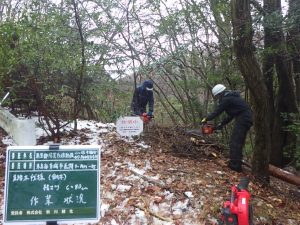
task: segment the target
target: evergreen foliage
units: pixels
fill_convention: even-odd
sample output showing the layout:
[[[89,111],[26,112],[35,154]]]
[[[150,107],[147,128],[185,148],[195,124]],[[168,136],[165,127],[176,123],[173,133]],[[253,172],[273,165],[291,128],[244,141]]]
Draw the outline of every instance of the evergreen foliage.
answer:
[[[70,122],[79,118],[94,119],[113,123],[118,117],[130,114],[130,104],[134,88],[145,79],[152,79],[155,84],[155,118],[163,125],[181,125],[199,127],[199,120],[212,109],[210,89],[217,83],[223,83],[230,89],[237,89],[247,96],[247,88],[238,66],[238,60],[233,51],[233,42],[230,5],[227,1],[217,0],[206,1],[198,0],[181,0],[176,2],[160,0],[128,1],[124,0],[86,1],[81,0],[59,1],[42,1],[36,0],[22,1],[16,6],[14,1],[4,0],[0,3],[0,85],[1,97],[10,90],[11,94],[4,105],[10,107],[14,113],[28,116],[37,111],[43,125],[51,131],[50,136],[57,139],[62,126],[62,119]],[[266,13],[260,5],[252,3],[253,48],[261,67],[265,57],[280,53],[285,48],[295,61],[292,68],[300,68],[297,59],[299,51],[299,40],[295,39],[299,33],[299,16],[294,6],[285,18],[279,10]],[[281,30],[290,36],[287,47],[283,41],[276,46],[264,46],[264,32],[263,28],[276,32]],[[279,92],[280,78],[272,80],[273,95]],[[295,70],[293,74],[297,82],[298,71]],[[297,127],[296,121],[288,127]],[[298,2],[291,1],[291,5]],[[297,157],[297,150],[293,157]]]

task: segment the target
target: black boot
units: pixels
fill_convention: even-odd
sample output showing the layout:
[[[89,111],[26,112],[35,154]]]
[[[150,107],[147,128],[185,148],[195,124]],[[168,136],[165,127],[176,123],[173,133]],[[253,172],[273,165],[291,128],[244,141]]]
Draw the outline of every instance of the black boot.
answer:
[[[242,163],[241,161],[231,160],[228,165],[229,168],[239,173],[242,172]]]

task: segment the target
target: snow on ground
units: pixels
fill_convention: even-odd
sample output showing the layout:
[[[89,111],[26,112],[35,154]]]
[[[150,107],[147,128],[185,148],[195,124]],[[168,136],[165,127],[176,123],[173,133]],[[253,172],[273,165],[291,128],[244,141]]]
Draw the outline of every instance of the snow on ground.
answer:
[[[78,120],[77,124],[78,130],[75,136],[64,135],[61,140],[61,145],[101,145],[101,202],[100,210],[101,218],[99,224],[115,225],[124,224],[151,224],[158,225],[187,224],[191,225],[195,224],[199,224],[196,216],[199,212],[203,203],[199,202],[197,203],[199,207],[192,207],[193,192],[189,190],[185,191],[185,196],[179,198],[177,194],[166,190],[163,187],[173,182],[173,178],[169,177],[166,181],[162,181],[160,174],[153,174],[152,167],[152,162],[148,159],[139,159],[136,155],[143,154],[152,147],[147,145],[142,141],[124,138],[120,137],[115,131],[115,124],[105,124],[94,121]],[[37,139],[47,134],[38,125],[35,132]],[[9,137],[5,137],[2,142],[9,146],[14,144],[13,140]],[[70,131],[74,125],[72,123],[63,129],[66,132]],[[122,157],[122,151],[120,148],[124,143],[124,157]],[[214,224],[217,220],[211,217],[210,221]],[[111,144],[116,141],[118,144]],[[48,142],[43,144],[52,144]]]
[[[116,133],[115,124],[105,124],[95,121],[78,120],[78,131],[74,133],[68,133],[74,125],[72,124],[64,128],[65,132],[61,140],[61,145],[97,145],[101,146],[100,209],[101,220],[96,224],[107,225],[192,225],[217,224],[223,202],[229,198],[231,185],[238,182],[239,178],[236,174],[221,164],[216,163],[217,159],[211,160],[206,157],[190,158],[177,156],[167,152],[166,141],[163,137],[150,134],[151,144],[143,142],[143,138],[131,139],[121,137]],[[282,205],[289,206],[291,199],[278,195],[267,189],[263,190],[258,184],[251,183],[250,188],[254,195],[252,202],[255,207],[255,224],[299,224],[299,203],[293,201],[293,207],[286,208]],[[51,144],[41,142],[46,134],[41,128],[37,127],[35,132],[38,140],[40,137],[40,144]],[[1,178],[0,201],[3,210],[3,189],[4,179],[2,174]],[[2,140],[5,145],[15,145],[11,138],[6,136]],[[0,155],[0,159],[4,162],[6,155]],[[188,151],[187,146],[183,145],[184,150]],[[0,222],[3,216],[0,212]],[[296,212],[290,214],[291,209]],[[276,198],[279,203],[273,202]],[[278,211],[278,215],[273,214]],[[72,223],[77,225],[82,223]],[[277,211],[273,211],[275,207]]]

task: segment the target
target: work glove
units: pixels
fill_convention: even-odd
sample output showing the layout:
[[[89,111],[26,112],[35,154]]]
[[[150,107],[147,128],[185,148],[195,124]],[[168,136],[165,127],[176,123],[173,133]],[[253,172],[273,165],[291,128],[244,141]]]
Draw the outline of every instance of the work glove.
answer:
[[[215,130],[222,130],[223,128],[223,126],[220,122],[215,128]]]
[[[208,119],[204,118],[201,120],[201,124],[203,124],[207,122],[207,120]]]
[[[151,119],[153,116],[152,112],[148,112],[147,114]]]

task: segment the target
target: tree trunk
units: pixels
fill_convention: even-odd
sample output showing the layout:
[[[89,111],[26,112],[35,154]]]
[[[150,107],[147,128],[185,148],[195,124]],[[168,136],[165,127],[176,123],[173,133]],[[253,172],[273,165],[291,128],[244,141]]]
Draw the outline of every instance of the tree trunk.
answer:
[[[296,142],[297,138],[295,133],[286,130],[287,126],[292,125],[293,121],[291,118],[291,114],[297,114],[298,112],[294,91],[293,82],[291,78],[291,74],[288,69],[286,64],[286,60],[281,56],[277,56],[276,65],[277,69],[277,73],[279,77],[279,88],[277,98],[277,104],[275,107],[275,112],[274,125],[272,133],[272,142],[271,163],[276,166],[281,167],[285,164],[291,161],[293,156],[285,163],[283,153],[286,148],[289,148],[292,153],[296,146]]]
[[[271,163],[279,167],[283,166],[283,150],[288,147],[292,149],[295,148],[296,140],[296,136],[292,132],[286,131],[286,127],[293,122],[286,118],[292,113],[298,113],[295,96],[293,80],[284,37],[282,29],[282,23],[280,19],[282,17],[281,12],[281,6],[280,1],[264,0],[265,17],[264,18],[265,42],[265,52],[266,52],[264,64],[265,69],[264,74],[266,76],[268,89],[271,102],[270,101],[271,112],[275,112],[275,114],[271,116],[271,122],[272,135],[271,133],[272,141],[272,151],[270,157]],[[277,92],[276,99],[272,99],[273,93],[273,68],[276,68],[278,88]]]
[[[77,119],[79,114],[81,110],[82,98],[82,90],[83,80],[85,72],[86,63],[85,52],[85,42],[80,16],[78,10],[78,5],[76,1],[72,0],[72,2],[76,24],[77,25],[80,39],[81,51],[81,62],[79,72],[79,77],[77,81],[75,82],[77,83],[75,93],[75,97],[73,117],[74,121],[74,129],[76,132],[77,128]]]
[[[298,104],[300,104],[300,37],[300,5],[300,1],[298,0],[289,0],[289,5],[288,18],[293,18],[293,19],[289,27],[287,38],[288,50],[291,56],[292,60],[292,62],[293,74],[295,78],[296,90],[296,96]]]
[[[274,58],[271,53],[272,40],[272,36],[268,27],[264,27],[264,47],[265,53],[263,59],[263,72],[268,92],[269,103],[270,111],[270,117],[269,115],[270,121],[270,127],[272,131],[274,125],[274,123],[273,125],[275,111],[274,104],[274,90],[273,86],[274,80]]]
[[[251,101],[253,105],[254,115],[255,142],[252,165],[252,171],[256,178],[260,180],[269,181],[269,175],[268,170],[270,147],[271,147],[270,138],[270,129],[269,125],[270,123],[268,115],[269,115],[269,105],[267,89],[264,81],[262,72],[255,56],[252,40],[253,32],[250,11],[250,4],[249,0],[242,1],[236,0],[232,0],[232,16],[234,48],[239,68],[243,76],[251,94]]]
[[[292,60],[293,67],[293,71],[295,79],[296,89],[296,95],[298,106],[300,103],[300,48],[299,46],[299,51],[298,56],[293,56],[293,62]],[[300,34],[299,32],[298,37]]]

